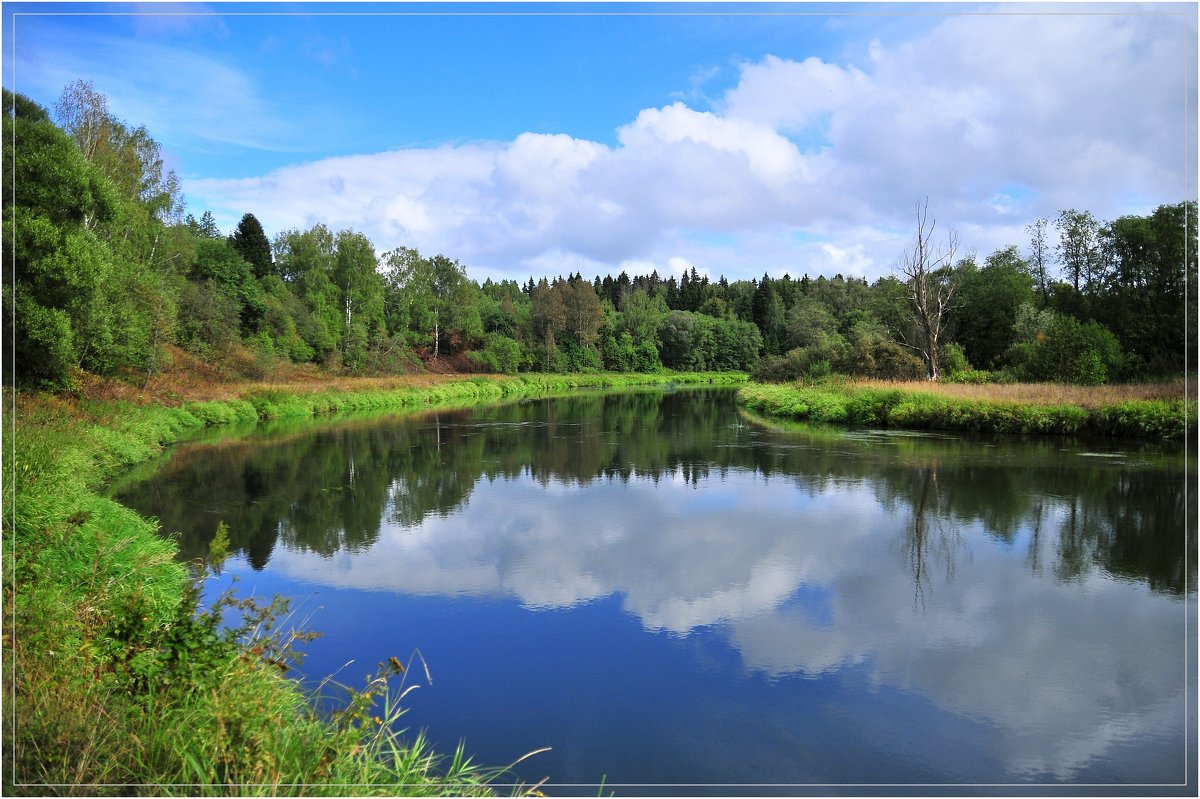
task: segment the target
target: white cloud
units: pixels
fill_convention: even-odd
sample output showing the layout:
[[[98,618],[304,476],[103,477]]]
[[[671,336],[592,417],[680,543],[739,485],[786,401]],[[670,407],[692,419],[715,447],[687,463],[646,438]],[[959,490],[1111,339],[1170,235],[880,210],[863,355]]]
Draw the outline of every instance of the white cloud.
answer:
[[[710,275],[744,278],[770,273],[887,275],[903,245],[914,201],[927,197],[940,224],[964,231],[964,245],[985,255],[1003,244],[1024,243],[1023,224],[1066,207],[1087,208],[1103,219],[1186,199],[1184,118],[1195,118],[1195,90],[1187,95],[1184,82],[1195,57],[1195,29],[1186,15],[1005,13],[949,17],[916,40],[887,44],[871,40],[862,64],[835,64],[814,57],[796,62],[770,55],[741,65],[739,82],[704,112],[679,102],[644,110],[617,131],[615,147],[564,135],[523,134],[508,142],[474,143],[329,159],[240,180],[189,180],[184,187],[195,209],[211,209],[228,226],[250,210],[272,231],[317,221],[364,231],[381,250],[403,244],[452,255],[480,274],[526,278],[531,272],[619,272],[623,264],[649,264],[668,272],[672,258],[683,259]],[[696,229],[728,235],[727,242],[706,244],[684,235]],[[796,240],[799,229],[822,231],[819,240]]]
[[[809,178],[802,159],[795,146],[775,130],[755,121],[695,111],[679,102],[663,108],[642,110],[635,122],[618,130],[618,137],[627,152],[642,152],[670,157],[678,146],[687,143],[703,146],[717,152],[734,154],[745,161],[738,166],[766,185],[785,187],[791,180]]]
[[[124,38],[84,33],[37,15],[18,18],[13,27],[18,45],[14,73],[8,76],[17,91],[55,98],[68,83],[81,79],[91,80],[98,91],[107,96],[113,114],[133,125],[145,125],[157,139],[166,142],[197,142],[215,146],[233,146],[272,151],[299,151],[303,142],[301,127],[291,120],[285,110],[276,106],[254,80],[216,55],[174,47],[149,40],[151,30],[156,36],[203,27],[221,28],[222,22],[201,15],[135,17],[139,29],[148,36],[143,38]]]
[[[736,468],[696,488],[677,475],[657,481],[596,481],[587,487],[553,480],[545,487],[528,478],[478,483],[464,507],[403,529],[387,525],[367,556],[334,555],[333,565],[314,568],[315,555],[277,548],[272,568],[329,585],[421,595],[507,598],[533,609],[564,609],[612,596],[649,631],[684,636],[711,626],[737,650],[747,671],[769,677],[831,674],[854,664],[866,669],[875,684],[915,694],[956,715],[985,721],[996,729],[995,754],[1015,774],[1065,780],[1117,745],[1179,731],[1184,701],[1179,659],[1144,655],[1168,650],[1179,642],[1183,605],[1176,599],[1093,570],[1064,585],[1051,569],[1026,571],[981,523],[948,517],[922,538],[926,569],[919,596],[910,560],[911,495],[887,481],[850,481],[818,473],[793,478],[770,478]],[[1030,510],[1020,516],[1017,538],[1031,538],[1034,526],[1041,530],[1037,556],[1053,564],[1072,512],[1070,503],[1048,496],[1028,499]],[[1137,646],[1096,645],[1097,641],[1139,642]]]
[[[791,133],[802,131],[822,117],[853,105],[870,89],[870,81],[866,75],[854,67],[844,68],[811,57],[801,62],[788,61],[769,54],[761,62],[742,65],[740,83],[726,95],[722,104],[724,111],[732,117],[751,120]]]

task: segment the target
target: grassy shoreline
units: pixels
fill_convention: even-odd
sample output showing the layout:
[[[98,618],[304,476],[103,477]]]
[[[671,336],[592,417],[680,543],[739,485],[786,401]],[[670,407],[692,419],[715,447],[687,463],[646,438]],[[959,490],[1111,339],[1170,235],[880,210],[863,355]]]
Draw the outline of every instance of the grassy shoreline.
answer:
[[[404,741],[389,731],[401,711],[388,685],[404,678],[402,670],[387,665],[369,686],[348,692],[346,710],[338,719],[319,718],[300,688],[274,665],[286,660],[298,632],[277,624],[276,637],[238,638],[220,625],[220,606],[199,610],[194,574],[175,560],[176,545],[158,535],[157,525],[99,493],[123,470],[152,458],[166,446],[208,427],[372,409],[411,409],[490,402],[591,388],[745,382],[744,374],[450,376],[426,381],[359,381],[349,390],[327,390],[314,384],[257,386],[228,399],[146,403],[9,394],[4,461],[4,578],[5,645],[4,790],[10,794],[210,794],[345,793],[486,795],[504,770],[477,767],[458,752],[438,757],[420,737]],[[285,607],[249,608],[251,618],[287,623]]]
[[[1128,398],[1112,391],[1096,401],[1077,391],[1064,400],[1053,388],[1039,386],[1023,387],[1001,394],[985,391],[991,387],[930,386],[921,388],[877,382],[831,382],[817,385],[747,383],[738,389],[738,403],[765,416],[837,425],[980,433],[1096,436],[1181,441],[1195,438],[1197,423],[1195,407],[1168,391],[1141,391],[1142,396],[1162,394],[1165,398]],[[1016,392],[1025,387],[1029,396],[1022,398]]]
[[[1196,430],[1182,399],[1128,399],[1085,407],[1079,403],[1021,402],[938,395],[909,387],[849,384],[808,387],[747,384],[745,374],[442,376],[338,382],[333,390],[314,382],[225,387],[223,398],[150,396],[139,401],[8,394],[9,423],[4,451],[4,646],[9,679],[4,682],[4,790],[11,794],[210,794],[345,793],[486,795],[504,771],[475,766],[459,752],[437,756],[420,737],[403,741],[374,719],[371,701],[384,701],[384,721],[395,721],[401,711],[387,685],[404,675],[393,667],[365,689],[349,691],[341,719],[319,718],[298,685],[270,663],[286,658],[297,631],[277,626],[278,637],[249,642],[222,631],[219,608],[199,609],[193,574],[175,559],[176,545],[160,537],[155,524],[100,494],[104,486],[169,445],[206,429],[368,410],[409,410],[491,402],[589,389],[685,384],[739,384],[739,402],[765,415],[841,424],[994,432],[1095,433],[1176,440]],[[282,608],[266,608],[258,617],[285,616]]]

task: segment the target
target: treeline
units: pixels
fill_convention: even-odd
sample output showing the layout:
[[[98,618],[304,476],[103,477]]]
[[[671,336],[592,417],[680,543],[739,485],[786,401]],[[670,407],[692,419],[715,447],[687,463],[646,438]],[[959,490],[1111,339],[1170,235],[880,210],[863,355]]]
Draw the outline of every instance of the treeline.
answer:
[[[832,372],[909,380],[926,376],[909,288],[901,278],[789,277],[713,282],[693,268],[682,276],[563,277],[476,283],[457,260],[401,246],[379,256],[369,238],[352,230],[332,231],[322,224],[279,232],[271,240],[251,212],[226,236],[208,212],[186,215],[177,179],[163,167],[160,145],[145,131],[117,120],[88,82],[68,85],[52,114],[20,95],[4,92],[4,159],[15,188],[4,199],[4,258],[15,267],[4,278],[5,325],[16,356],[4,379],[54,388],[70,387],[81,370],[133,379],[147,378],[163,367],[168,344],[260,377],[282,362],[322,364],[328,368],[370,374],[420,370],[429,360],[450,358],[457,366],[497,372],[555,371],[753,370],[760,379],[815,378]],[[1184,366],[1185,318],[1195,320],[1196,205],[1185,202],[1101,225],[1090,213],[1071,211],[1031,224],[1027,257],[1014,244],[977,261],[970,256],[938,276],[955,287],[937,352],[942,374],[952,379],[1058,380],[1090,383],[1178,374]]]

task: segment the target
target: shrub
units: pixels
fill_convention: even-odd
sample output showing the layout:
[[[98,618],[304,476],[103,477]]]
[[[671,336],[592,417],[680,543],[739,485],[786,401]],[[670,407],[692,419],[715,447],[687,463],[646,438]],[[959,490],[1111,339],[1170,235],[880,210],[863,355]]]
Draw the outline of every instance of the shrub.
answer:
[[[968,369],[941,376],[944,382],[960,384],[988,384],[994,382],[1000,382],[993,373],[984,370]]]
[[[508,374],[516,374],[521,363],[521,349],[519,344],[514,340],[506,336],[495,333],[487,333],[485,337],[485,344],[484,349],[467,353],[467,358],[493,372]]]
[[[965,355],[963,348],[957,343],[951,342],[943,345],[939,348],[938,359],[941,373],[943,377],[950,376],[963,372],[971,371],[972,367]]]
[[[186,282],[181,290],[178,306],[178,342],[185,350],[202,355],[216,354],[224,356],[236,341],[239,324],[239,311],[236,301],[225,294],[211,280],[203,283]]]
[[[1018,340],[1008,349],[1007,358],[1014,374],[1019,380],[1069,382],[1086,385],[1100,385],[1115,377],[1120,377],[1134,365],[1125,358],[1116,335],[1095,321],[1081,322],[1073,317],[1047,310],[1035,311],[1029,306],[1021,306],[1014,328]]]
[[[75,365],[77,360],[70,317],[64,310],[42,307],[19,288],[4,287],[5,322],[9,341],[13,343],[15,356],[9,368],[17,369],[36,384],[49,389],[73,389],[77,382],[74,376]]]
[[[1071,366],[1071,382],[1080,385],[1100,385],[1106,383],[1108,376],[1108,370],[1099,353],[1092,348],[1080,353]]]
[[[773,355],[762,358],[752,371],[752,379],[756,381],[775,383],[789,382],[799,379],[809,365],[809,358],[804,348],[796,348],[783,355]]]
[[[372,373],[389,375],[418,373],[424,370],[423,364],[415,353],[407,347],[403,336],[398,334],[382,340],[368,350],[365,357],[364,370]]]

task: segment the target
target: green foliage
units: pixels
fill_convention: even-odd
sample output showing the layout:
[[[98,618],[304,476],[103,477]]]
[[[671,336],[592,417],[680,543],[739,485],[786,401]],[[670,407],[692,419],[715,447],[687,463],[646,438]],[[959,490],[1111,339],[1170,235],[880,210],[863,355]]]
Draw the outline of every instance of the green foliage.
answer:
[[[257,421],[258,417],[252,405],[242,400],[232,400],[223,402],[193,402],[186,405],[185,410],[207,426],[221,425],[252,421]]]
[[[754,291],[751,304],[753,319],[762,337],[764,354],[771,355],[778,354],[786,337],[786,306],[776,286],[777,281],[764,274]]]
[[[335,243],[334,267],[332,277],[341,294],[341,305],[345,321],[341,348],[343,364],[352,369],[360,369],[365,365],[367,349],[384,337],[384,284],[379,274],[372,244],[364,235],[347,230],[338,233]]]
[[[828,365],[828,361],[817,361],[807,348],[795,348],[782,355],[769,355],[761,359],[752,371],[752,380],[773,383],[788,382],[808,378],[812,369],[820,362]],[[819,367],[816,371],[824,371],[824,367]]]
[[[757,360],[762,340],[753,324],[726,319],[721,319],[687,311],[672,311],[663,318],[659,331],[662,364],[668,368],[692,371],[708,369],[722,371],[751,369]]]
[[[962,312],[957,315],[957,343],[962,346],[965,356],[974,363],[990,367],[999,365],[1005,353],[1013,342],[1013,329],[1018,308],[1034,302],[1034,287],[1028,264],[1019,256],[1016,247],[1009,246],[988,256],[982,269],[969,261],[962,265],[955,276]]]
[[[598,372],[602,368],[601,353],[595,346],[585,346],[578,343],[571,337],[566,337],[557,351],[556,356],[559,360],[559,371],[572,372]]]
[[[985,384],[997,381],[994,374],[988,371],[972,369],[958,370],[942,377],[943,381],[949,383],[974,384]]]
[[[408,347],[403,337],[399,335],[394,335],[378,342],[367,351],[363,368],[364,372],[385,375],[408,374],[423,372],[424,368],[420,360]]]
[[[816,380],[833,373],[884,379],[920,379],[925,373],[924,365],[920,359],[893,340],[886,331],[870,314],[850,315],[847,320],[852,324],[846,337],[829,327],[832,316],[827,309],[809,307],[803,310],[809,320],[814,318],[822,321],[803,327],[800,314],[794,316],[793,334],[790,340],[809,343],[788,351],[784,356],[767,356],[754,371],[755,379],[768,382],[782,382],[796,380]]]
[[[234,251],[252,268],[254,277],[261,278],[274,274],[274,269],[271,246],[261,224],[253,214],[245,213],[229,239],[229,243]],[[201,230],[201,236],[208,235],[208,230]],[[215,224],[211,227],[215,231]]]
[[[1187,335],[1196,330],[1197,249],[1200,242],[1197,232],[1197,207],[1195,202],[1160,206],[1149,216],[1125,216],[1111,222],[1100,230],[1101,248],[1106,270],[1105,290],[1091,302],[1096,320],[1119,335],[1122,348],[1136,356],[1151,374],[1171,374],[1183,371]]]
[[[291,314],[300,336],[312,353],[313,360],[323,361],[338,348],[344,332],[345,320],[340,292],[333,280],[335,260],[335,237],[323,224],[318,224],[306,231],[288,230],[278,235],[275,242],[276,264],[282,277],[305,309],[301,315]]]
[[[604,367],[619,372],[654,373],[663,369],[657,346],[650,340],[644,340],[635,343],[630,331],[624,330],[614,337],[611,330],[606,327],[601,334],[600,349]]]
[[[966,356],[962,346],[953,342],[941,345],[938,355],[941,370],[941,379],[952,378],[955,374],[971,371],[972,367]]]
[[[401,246],[377,262],[370,240],[351,230],[334,233],[322,225],[279,233],[272,253],[259,220],[247,213],[227,240],[222,238],[210,212],[184,220],[178,181],[163,165],[161,149],[145,130],[116,120],[90,82],[69,84],[55,111],[61,130],[37,104],[6,91],[4,166],[16,179],[4,206],[4,253],[14,268],[5,280],[5,331],[18,346],[13,370],[5,378],[50,387],[70,387],[79,369],[131,380],[154,374],[168,342],[220,359],[241,341],[261,356],[248,371],[263,375],[277,358],[362,373],[411,372],[422,368],[417,358],[467,351],[484,368],[511,371],[513,351],[519,352],[518,369],[564,370],[751,369],[765,353],[762,376],[815,379],[835,373],[897,379],[917,376],[912,345],[922,337],[913,325],[906,284],[892,277],[868,282],[842,275],[711,282],[694,268],[681,278],[622,274],[587,281],[579,274],[520,285],[513,281],[471,282],[462,264],[444,255],[427,257]],[[1195,319],[1196,231],[1194,204],[1183,203],[1101,225],[1088,214],[1070,211],[1060,214],[1058,253],[1071,283],[1048,283],[1044,223],[1036,262],[1027,264],[1014,246],[996,251],[978,268],[969,258],[955,272],[954,341],[967,360],[1011,377],[1096,383],[1181,370],[1187,319]],[[1017,309],[1032,303],[1036,271],[1041,311],[1054,314],[1055,336],[1021,333]],[[967,367],[943,362],[949,379]]]
[[[276,346],[276,353],[298,363],[304,363],[312,360],[315,354],[313,347],[305,340],[300,331],[309,328],[310,323],[308,311],[304,304],[279,277],[273,275],[259,280],[259,294],[263,306],[262,329],[269,333]]]
[[[563,302],[565,329],[581,347],[589,348],[596,342],[599,329],[604,321],[604,316],[600,301],[591,284],[580,278],[573,278],[566,281],[558,281],[553,289],[561,293]]]
[[[236,341],[239,319],[237,302],[214,283],[210,281],[202,283],[188,282],[182,287],[178,302],[178,324],[177,341],[184,348],[197,354],[225,356]]]
[[[1081,322],[1077,319],[1048,310],[1038,311],[1025,304],[1018,311],[1014,329],[1016,341],[1009,350],[1008,359],[1017,378],[1021,380],[1071,382],[1087,385],[1103,384],[1111,378],[1124,376],[1126,360],[1116,336],[1094,321]]]
[[[239,332],[250,334],[256,331],[266,310],[260,287],[253,274],[252,268],[228,242],[218,239],[201,239],[196,242],[195,261],[188,276],[193,282],[208,282],[217,288],[234,304],[237,314],[237,325],[226,334],[212,333],[213,338],[223,337],[236,338]]]
[[[621,297],[619,332],[628,332],[636,344],[645,341],[653,342],[657,347],[659,329],[668,311],[668,307],[663,297],[643,289],[636,289]]]
[[[1196,423],[1195,407],[1188,409],[1183,402],[1145,401],[1128,401],[1093,411],[1089,425],[1101,434],[1119,437],[1140,437],[1170,440],[1183,440],[1191,430],[1195,435]]]
[[[1076,292],[1090,294],[1098,289],[1102,271],[1099,223],[1090,212],[1069,209],[1061,211],[1054,223],[1060,234],[1060,242],[1057,248],[1058,259]]]
[[[521,349],[519,344],[510,338],[496,333],[487,333],[485,337],[485,344],[484,349],[468,353],[471,359],[491,371],[512,375],[517,373],[521,362]]]
[[[270,376],[274,371],[277,365],[278,355],[274,342],[267,330],[262,330],[247,341],[255,359],[254,365],[250,375],[256,378],[262,378]]]
[[[458,350],[483,337],[484,329],[478,298],[479,288],[466,278],[465,270],[460,263],[441,254],[426,259],[415,249],[401,247],[384,255],[382,310],[393,332],[406,331],[415,345],[428,348],[432,356],[439,357],[444,344],[452,350]]]
[[[1186,418],[1183,402],[1128,402],[1096,409],[1064,404],[1036,404],[955,399],[922,392],[870,389],[824,385],[810,387],[771,385],[750,383],[739,389],[737,400],[748,407],[764,414],[809,421],[875,427],[1012,434],[1099,435],[1177,440],[1184,437],[1189,426],[1194,430],[1195,420]]]
[[[20,100],[28,116],[4,119],[4,160],[13,178],[13,191],[4,194],[5,258],[14,268],[4,278],[13,303],[11,329],[16,343],[15,378],[61,388],[71,383],[71,368],[85,366],[106,373],[125,365],[115,347],[113,332],[120,318],[113,315],[113,302],[122,300],[107,289],[113,266],[109,253],[90,227],[114,215],[117,202],[112,186],[80,153],[68,137],[40,114],[30,113],[31,102]],[[13,141],[22,143],[18,155]],[[15,96],[7,103],[19,104]]]
[[[13,343],[14,360],[10,365],[21,378],[50,389],[71,389],[75,383],[73,372],[77,358],[70,316],[63,309],[43,307],[36,302],[22,284],[4,287],[5,326],[6,340]],[[5,378],[10,379],[6,369]]]

